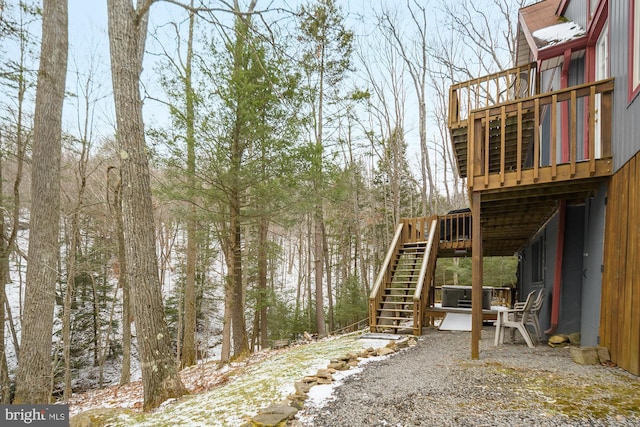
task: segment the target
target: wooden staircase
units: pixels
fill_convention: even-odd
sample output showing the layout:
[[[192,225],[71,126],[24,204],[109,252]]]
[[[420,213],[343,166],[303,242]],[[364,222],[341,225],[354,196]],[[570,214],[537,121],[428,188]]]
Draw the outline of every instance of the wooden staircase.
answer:
[[[438,248],[438,217],[416,218],[404,220],[398,226],[388,252],[369,298],[370,328],[371,332],[387,332],[396,333],[405,329],[410,329],[414,335],[420,335],[422,327],[426,319],[426,310],[434,273]]]
[[[378,331],[383,329],[395,331],[413,327],[414,297],[427,242],[405,242],[401,248],[394,267],[394,273],[389,286],[384,289],[382,300],[378,304],[376,316]]]

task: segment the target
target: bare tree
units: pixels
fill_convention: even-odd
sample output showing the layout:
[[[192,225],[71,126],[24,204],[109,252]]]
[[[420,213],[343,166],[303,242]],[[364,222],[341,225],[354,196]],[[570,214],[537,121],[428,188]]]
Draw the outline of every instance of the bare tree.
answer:
[[[55,291],[59,247],[58,243],[60,204],[61,124],[65,87],[68,49],[67,0],[43,0],[42,42],[35,109],[33,154],[32,159],[32,201],[30,219],[30,234],[28,254],[27,281],[21,343],[22,344],[16,380],[16,391],[14,403],[49,403],[52,376],[51,353]]]
[[[461,41],[464,47],[464,57],[470,58],[462,62],[460,56],[454,57],[442,49],[436,60],[449,63],[459,73],[471,79],[483,74],[489,74],[497,70],[507,69],[515,60],[517,37],[517,14],[520,9],[534,0],[493,0],[489,2],[479,2],[472,0],[459,0],[455,2],[442,2],[443,22],[450,31],[451,36]]]
[[[428,67],[427,52],[427,12],[426,7],[420,5],[417,1],[413,0],[413,5],[408,0],[407,9],[411,19],[411,24],[416,32],[415,38],[408,38],[400,29],[401,25],[397,15],[387,10],[380,17],[382,31],[393,43],[395,49],[404,63],[413,83],[415,94],[418,103],[420,154],[420,165],[422,180],[422,214],[426,216],[435,210],[434,201],[434,196],[437,192],[433,175],[427,136],[427,112],[426,107]]]
[[[10,83],[6,85],[16,91],[8,93],[7,99],[15,101],[14,108],[7,107],[8,116],[14,120],[7,126],[0,126],[0,206],[3,212],[0,221],[0,234],[2,238],[0,244],[0,318],[8,321],[13,338],[15,355],[19,358],[19,348],[9,302],[6,295],[5,285],[11,282],[9,258],[16,248],[16,241],[20,224],[21,193],[20,192],[26,159],[26,151],[29,144],[30,134],[27,125],[27,96],[31,80],[31,73],[27,64],[29,48],[34,42],[26,29],[35,17],[35,10],[25,7],[18,8],[19,17],[15,19],[8,14],[4,15],[6,5],[5,1],[0,1],[0,40],[5,41],[9,39],[18,40],[19,58],[15,60],[2,61],[0,65],[0,78]],[[0,403],[10,403],[11,396],[5,337],[5,322],[0,327]],[[13,185],[11,191],[6,195],[2,183],[9,180],[13,172]]]
[[[134,305],[136,328],[141,361],[144,392],[144,410],[150,410],[169,398],[181,396],[186,392],[178,374],[165,319],[158,270],[149,170],[145,139],[140,92],[140,76],[147,30],[148,12],[153,0],[138,0],[135,8],[130,0],[108,0],[108,19],[113,89],[116,112],[117,136],[121,165],[123,224],[126,248],[127,273]]]
[[[196,275],[197,243],[196,231],[197,219],[196,204],[192,202],[190,206],[187,221],[187,235],[186,276],[184,298],[184,339],[181,356],[181,366],[185,367],[193,365],[197,362],[196,349]],[[195,176],[196,170],[195,143],[195,132],[194,93],[192,79],[193,39],[195,20],[195,14],[190,12],[187,46],[187,53],[184,68],[185,112],[185,117],[187,152],[187,172],[188,186],[192,193],[196,184]]]
[[[380,33],[379,37],[372,37],[367,51],[375,50],[375,55],[366,56],[361,52],[360,60],[366,76],[367,85],[370,91],[369,106],[369,123],[363,124],[367,136],[378,161],[378,172],[384,176],[383,191],[383,202],[384,210],[391,213],[385,217],[387,221],[385,229],[392,231],[403,215],[403,182],[408,178],[408,166],[406,158],[406,147],[404,135],[407,97],[406,76],[406,68],[403,64],[403,60],[398,56],[394,40]],[[390,236],[387,236],[386,242],[390,242]]]

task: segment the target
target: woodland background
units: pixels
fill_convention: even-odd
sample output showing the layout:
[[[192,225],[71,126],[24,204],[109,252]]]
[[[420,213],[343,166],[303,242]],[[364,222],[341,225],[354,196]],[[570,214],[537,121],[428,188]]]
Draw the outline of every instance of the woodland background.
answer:
[[[515,46],[516,13],[526,0],[424,2],[268,1],[201,2],[109,0],[102,27],[69,41],[68,58],[61,60],[54,46],[47,52],[46,17],[64,29],[52,2],[0,0],[0,236],[0,318],[0,399],[5,402],[20,400],[35,403],[115,382],[123,384],[142,375],[146,393],[155,387],[145,379],[145,344],[157,340],[178,368],[195,364],[199,358],[218,358],[221,364],[268,346],[273,339],[297,337],[305,331],[323,336],[367,319],[367,298],[395,226],[402,217],[428,216],[467,206],[466,183],[458,177],[447,128],[448,89],[451,84],[510,67]],[[515,258],[485,259],[485,284],[500,286],[515,284]],[[437,284],[470,284],[470,259],[438,261]],[[61,77],[60,110],[37,105],[56,96],[43,96],[48,66]],[[27,352],[39,345],[22,346],[27,328],[43,338],[41,348],[50,348],[51,363],[35,363]],[[129,86],[118,72],[139,66],[139,101],[117,93]],[[145,234],[133,228],[138,218],[152,230],[152,245],[138,251],[134,240]],[[28,273],[47,256],[49,278]],[[53,236],[52,244],[42,247],[34,223]],[[139,218],[137,204],[149,196],[151,215]],[[137,330],[149,314],[161,329]],[[140,121],[145,134],[127,133],[126,125]],[[157,273],[142,272],[137,256],[148,261]],[[39,298],[50,302],[52,316],[33,301]],[[41,386],[38,393],[25,390],[35,377]],[[53,174],[44,179],[33,179],[39,170]],[[139,194],[129,190],[147,182]],[[118,30],[132,16],[131,27]],[[158,404],[145,400],[146,409]],[[38,376],[30,366],[40,365]]]

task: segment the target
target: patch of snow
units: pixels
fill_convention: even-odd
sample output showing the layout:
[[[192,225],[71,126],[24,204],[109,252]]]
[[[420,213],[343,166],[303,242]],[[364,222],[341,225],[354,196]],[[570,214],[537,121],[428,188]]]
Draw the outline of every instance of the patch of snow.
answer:
[[[337,387],[343,384],[344,379],[363,371],[363,366],[368,363],[375,361],[383,360],[391,356],[387,355],[385,356],[379,356],[360,359],[360,362],[358,366],[345,371],[339,371],[333,374],[334,382],[330,384],[316,385],[308,392],[308,398],[305,402],[305,407],[313,407],[322,408],[329,401],[333,400],[333,393]]]
[[[381,339],[374,339],[366,338],[364,339],[360,339],[361,344],[362,342],[362,347],[363,349],[370,348],[377,348],[384,347],[390,342],[389,340]]]
[[[385,346],[389,340],[359,340],[359,333],[336,338],[327,339],[286,349],[256,353],[244,362],[237,362],[220,369],[212,362],[186,369],[181,372],[182,381],[192,394],[162,406],[150,414],[140,414],[142,403],[142,387],[140,382],[120,387],[112,387],[75,397],[71,401],[70,413],[74,414],[95,407],[117,407],[134,409],[133,413],[120,414],[109,422],[112,426],[162,426],[166,425],[217,426],[221,427],[242,425],[246,421],[246,417],[255,415],[259,409],[281,401],[294,391],[293,383],[308,375],[313,375],[318,369],[326,367],[330,360],[352,352],[359,352],[364,348]],[[333,392],[347,377],[361,372],[364,364],[390,356],[363,358],[359,366],[345,371],[339,371],[334,374],[335,383],[327,386],[318,385],[312,388],[305,405],[322,405],[332,396]]]
[[[542,28],[531,33],[539,47],[548,47],[552,46],[581,37],[585,34],[585,30],[577,23],[569,21]]]

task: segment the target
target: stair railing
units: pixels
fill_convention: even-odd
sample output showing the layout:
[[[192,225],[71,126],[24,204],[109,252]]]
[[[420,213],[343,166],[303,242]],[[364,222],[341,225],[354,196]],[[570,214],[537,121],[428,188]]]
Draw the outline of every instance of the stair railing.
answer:
[[[426,278],[432,278],[437,256],[437,250],[438,246],[436,238],[438,234],[438,221],[436,216],[430,223],[427,244],[424,254],[416,287],[413,298],[414,303],[413,306],[413,331],[414,335],[421,335],[424,314],[426,309],[426,305],[427,301],[426,294],[423,294],[423,286]]]
[[[396,228],[394,236],[384,260],[369,297],[369,324],[371,332],[375,332],[375,328],[377,319],[377,307],[382,301],[382,297],[386,288],[391,281],[392,273],[391,263],[397,256],[403,243],[401,238],[403,229],[403,225],[401,222]]]

